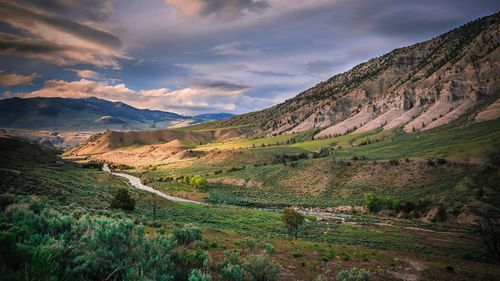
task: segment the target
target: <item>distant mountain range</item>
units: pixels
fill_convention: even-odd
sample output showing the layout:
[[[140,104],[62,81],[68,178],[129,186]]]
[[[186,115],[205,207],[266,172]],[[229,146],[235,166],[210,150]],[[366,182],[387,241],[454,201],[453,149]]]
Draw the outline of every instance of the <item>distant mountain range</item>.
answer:
[[[224,113],[205,114],[194,116],[185,116],[169,112],[136,108],[121,102],[113,102],[93,97],[81,99],[65,98],[48,98],[44,97],[28,98],[14,98],[0,100],[0,127],[7,128],[58,131],[94,131],[115,130],[119,131],[160,129],[209,121],[219,120],[232,117],[232,114]]]
[[[400,128],[406,132],[422,131],[457,122],[478,122],[500,118],[500,12],[496,14],[475,20],[433,39],[406,47],[397,49],[361,64],[346,72],[336,75],[321,83],[280,104],[264,110],[240,115],[214,124],[213,127],[252,126],[255,134],[262,135],[271,135],[292,133],[313,130],[316,138],[320,138],[346,134],[351,132],[358,133],[374,130],[388,130]]]

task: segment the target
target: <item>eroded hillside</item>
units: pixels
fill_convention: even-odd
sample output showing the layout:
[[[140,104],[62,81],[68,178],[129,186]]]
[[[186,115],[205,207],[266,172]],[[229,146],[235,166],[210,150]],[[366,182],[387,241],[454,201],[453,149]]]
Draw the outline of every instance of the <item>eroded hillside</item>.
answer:
[[[350,132],[363,132],[380,128],[385,130],[401,127],[407,132],[426,130],[447,124],[463,117],[478,121],[491,120],[500,116],[497,104],[499,95],[500,52],[498,48],[500,40],[500,13],[476,20],[433,39],[407,47],[401,48],[357,66],[351,70],[333,77],[283,103],[262,111],[242,115],[219,123],[219,126],[230,126],[246,124],[256,124],[255,129],[265,135],[300,132],[312,129],[318,129],[317,138],[344,134]]]

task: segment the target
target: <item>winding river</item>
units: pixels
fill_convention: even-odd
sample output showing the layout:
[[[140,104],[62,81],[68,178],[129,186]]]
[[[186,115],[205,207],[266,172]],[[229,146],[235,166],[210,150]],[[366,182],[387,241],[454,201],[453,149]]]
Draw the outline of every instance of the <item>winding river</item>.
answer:
[[[171,201],[188,203],[192,203],[202,205],[206,205],[205,203],[197,201],[181,198],[165,194],[149,186],[142,184],[140,178],[128,174],[112,172],[108,165],[109,164],[104,164],[102,168],[103,171],[108,172],[116,176],[122,177],[128,179],[129,183],[136,188],[142,190],[155,194],[161,197]]]

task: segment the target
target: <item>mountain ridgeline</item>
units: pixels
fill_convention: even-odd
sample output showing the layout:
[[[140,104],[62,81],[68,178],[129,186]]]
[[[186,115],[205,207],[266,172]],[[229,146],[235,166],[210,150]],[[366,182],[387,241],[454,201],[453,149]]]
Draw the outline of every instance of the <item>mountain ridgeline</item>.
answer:
[[[9,128],[40,130],[71,131],[103,131],[108,129],[115,130],[146,130],[167,128],[181,124],[191,124],[231,117],[233,115],[223,113],[202,115],[191,117],[157,110],[139,109],[120,102],[113,102],[92,97],[83,99],[38,97],[36,98],[13,98],[0,100],[0,127]]]
[[[378,129],[386,130],[400,128],[407,132],[422,131],[462,120],[477,122],[500,118],[499,86],[500,64],[500,12],[496,14],[473,21],[433,39],[407,47],[396,49],[389,53],[361,64],[346,72],[337,75],[301,93],[295,97],[268,109],[237,116],[233,118],[218,122],[214,125],[221,127],[246,125],[251,124],[258,135],[272,135],[305,131],[312,129],[316,130],[315,138],[329,137],[353,132],[357,133]]]

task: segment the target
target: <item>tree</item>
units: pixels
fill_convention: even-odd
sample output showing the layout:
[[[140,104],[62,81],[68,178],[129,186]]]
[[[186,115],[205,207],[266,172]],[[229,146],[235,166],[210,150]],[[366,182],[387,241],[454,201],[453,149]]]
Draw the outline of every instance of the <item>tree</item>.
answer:
[[[304,216],[298,212],[290,208],[286,208],[283,212],[282,217],[281,217],[284,224],[290,236],[294,237],[296,240],[298,237],[298,232],[299,228],[304,222]]]
[[[199,176],[194,176],[196,177],[191,178],[191,183],[195,188],[199,190],[203,190],[207,187],[208,183],[207,179],[203,178]]]
[[[111,203],[111,208],[115,209],[119,208],[128,211],[133,211],[135,208],[135,201],[130,195],[127,189],[123,188],[119,188],[121,189],[118,189]]]

